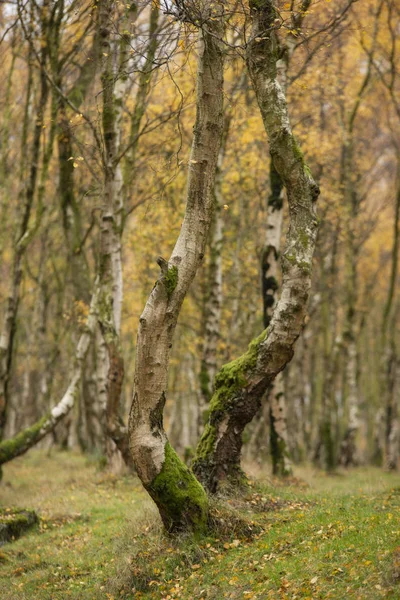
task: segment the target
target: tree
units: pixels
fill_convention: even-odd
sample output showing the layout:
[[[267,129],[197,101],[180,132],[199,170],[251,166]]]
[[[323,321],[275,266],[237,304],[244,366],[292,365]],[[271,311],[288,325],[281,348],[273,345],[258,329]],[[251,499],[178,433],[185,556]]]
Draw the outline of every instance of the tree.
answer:
[[[311,284],[312,257],[315,245],[317,226],[315,206],[319,191],[291,130],[285,96],[277,77],[276,8],[271,0],[250,3],[252,30],[247,52],[247,65],[270,145],[270,151],[276,169],[283,181],[287,192],[290,217],[290,224],[282,260],[283,279],[281,296],[268,328],[259,337],[252,341],[246,353],[222,368],[215,379],[215,391],[210,404],[210,417],[197,449],[193,469],[199,479],[210,491],[215,492],[220,482],[226,478],[237,483],[242,477],[240,462],[243,428],[254,416],[259,408],[262,395],[277,375],[292,358],[294,344],[301,331]]]
[[[221,6],[205,3],[200,14],[193,12],[190,16],[196,23],[200,23],[196,107],[196,119],[188,172],[187,199],[184,222],[169,261],[159,257],[158,262],[161,271],[140,318],[137,343],[133,397],[129,422],[130,445],[137,472],[144,486],[157,505],[166,529],[170,531],[189,528],[200,530],[206,526],[208,507],[207,496],[195,477],[181,461],[169,443],[163,427],[163,412],[166,399],[169,356],[175,329],[182,304],[190,285],[203,258],[212,217],[215,177],[223,127],[223,21],[221,15]]]

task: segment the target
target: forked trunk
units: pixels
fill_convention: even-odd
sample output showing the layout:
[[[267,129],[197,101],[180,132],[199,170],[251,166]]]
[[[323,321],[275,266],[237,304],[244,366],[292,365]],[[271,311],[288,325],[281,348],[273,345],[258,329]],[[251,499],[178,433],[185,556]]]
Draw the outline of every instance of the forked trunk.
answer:
[[[163,411],[166,398],[170,349],[180,310],[190,285],[203,258],[212,217],[215,175],[223,128],[223,24],[219,14],[220,6],[206,4],[204,8],[204,28],[200,34],[197,82],[196,119],[189,167],[186,212],[179,236],[169,261],[159,258],[161,272],[140,318],[137,345],[133,398],[129,423],[130,445],[138,474],[143,484],[157,505],[166,529],[170,531],[186,529],[201,530],[206,527],[208,504],[206,493],[195,477],[179,458],[169,443],[163,427]]]

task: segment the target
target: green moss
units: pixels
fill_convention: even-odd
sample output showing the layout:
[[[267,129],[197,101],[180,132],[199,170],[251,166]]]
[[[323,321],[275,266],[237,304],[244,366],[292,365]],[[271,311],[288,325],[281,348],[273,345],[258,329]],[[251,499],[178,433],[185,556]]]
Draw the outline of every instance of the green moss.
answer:
[[[212,470],[218,425],[224,418],[235,403],[238,391],[247,386],[247,378],[256,366],[260,344],[266,339],[268,328],[262,334],[251,341],[246,352],[239,358],[223,366],[215,378],[215,389],[210,404],[210,415],[203,434],[197,447],[193,465],[193,469],[203,483],[207,480]],[[246,479],[244,474],[238,465],[238,472],[234,474],[234,468],[230,470],[229,479],[242,480]]]
[[[251,341],[246,352],[240,357],[223,366],[215,378],[215,391],[211,400],[210,407],[210,418],[216,410],[225,410],[228,406],[234,392],[247,385],[247,381],[246,376],[248,372],[255,368],[257,362],[259,346],[265,340],[268,330],[264,330],[258,337]]]
[[[300,231],[298,236],[302,245],[305,248],[303,249],[307,249],[309,244],[309,237],[307,233],[303,230],[304,231]]]
[[[292,254],[284,254],[285,261],[286,259],[290,264],[295,265],[297,262],[296,256]]]
[[[308,163],[303,162],[304,169],[306,173],[309,177],[312,177],[312,174],[310,169],[308,165],[306,164]]]
[[[7,509],[0,509],[0,542],[7,542],[17,538],[25,531],[38,522],[38,518],[35,512],[19,509]]]
[[[310,274],[311,272],[311,267],[308,261],[299,261],[298,264],[299,268],[306,274]]]
[[[311,267],[308,261],[300,260],[300,262],[294,254],[285,254],[284,256],[285,260],[291,264],[292,266],[296,265],[306,274],[310,274],[311,270]],[[283,270],[284,268],[284,263],[283,265]]]
[[[207,422],[203,434],[199,443],[196,450],[195,461],[200,461],[205,459],[210,456],[213,452],[216,439],[216,427]]]
[[[165,447],[165,458],[161,471],[147,488],[158,507],[165,527],[170,532],[190,530],[200,533],[205,531],[207,527],[208,509],[208,499],[205,491],[188,467],[183,463],[171,445],[167,443]]]
[[[171,296],[177,285],[178,279],[178,269],[174,264],[173,266],[169,268],[165,276],[165,285],[167,293],[168,298],[169,300]]]
[[[303,163],[304,161],[304,156],[302,151],[294,136],[292,138],[292,146],[293,152],[296,158],[297,159]]]
[[[44,424],[51,418],[51,414],[49,413],[30,427],[24,430],[9,440],[5,440],[0,443],[0,465],[8,462],[21,454],[33,444],[40,433]]]
[[[302,164],[304,171],[305,172],[307,176],[312,177],[311,171],[305,160],[304,155],[299,145],[294,137],[292,137],[292,146],[293,152],[297,160]]]

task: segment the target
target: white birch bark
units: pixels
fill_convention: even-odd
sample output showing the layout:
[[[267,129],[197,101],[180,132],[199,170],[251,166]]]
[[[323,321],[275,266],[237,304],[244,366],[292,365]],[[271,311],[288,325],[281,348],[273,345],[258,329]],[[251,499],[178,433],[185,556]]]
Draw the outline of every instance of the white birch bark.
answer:
[[[241,480],[240,458],[243,428],[254,416],[259,408],[262,396],[277,375],[292,358],[294,344],[302,329],[311,283],[311,269],[317,229],[315,206],[319,190],[291,131],[285,96],[277,78],[277,46],[275,28],[275,7],[271,0],[259,0],[250,3],[252,23],[252,33],[247,48],[248,69],[270,144],[270,151],[276,169],[283,181],[287,191],[290,223],[282,259],[283,280],[281,296],[273,315],[268,329],[250,344],[247,352],[240,358],[224,366],[217,375],[215,382],[215,390],[210,406],[210,418],[198,447],[193,468],[198,477],[211,492],[215,491],[222,480],[228,478],[235,483]]]
[[[180,460],[170,445],[163,427],[163,413],[166,397],[170,349],[180,310],[190,285],[203,258],[211,222],[216,168],[221,141],[223,124],[223,48],[222,44],[223,26],[219,13],[221,5],[208,3],[203,6],[203,25],[200,35],[197,82],[196,107],[196,119],[188,172],[187,200],[185,214],[180,233],[168,263],[160,257],[158,261],[161,272],[140,318],[137,342],[133,398],[129,423],[130,445],[139,477],[158,507],[165,526],[168,530],[181,529],[202,529],[206,526],[207,512],[207,499],[204,491],[193,475]]]
[[[282,233],[284,193],[284,187],[280,175],[276,170],[272,160],[270,166],[270,184],[271,190],[267,205],[267,225],[265,241],[262,257],[261,271],[264,317],[264,327],[268,327],[277,302],[279,291],[280,265],[280,249]],[[267,395],[270,406],[270,445],[273,473],[280,476],[286,476],[292,474],[287,439],[286,407],[285,392],[282,375],[278,374]],[[289,65],[296,47],[297,39],[293,33],[289,33],[283,41],[277,38],[279,45],[279,59],[276,63],[276,78],[286,96]],[[302,4],[298,15],[292,17],[295,31],[297,36],[302,24],[304,15],[311,4],[311,0],[305,0]]]
[[[99,312],[99,321],[107,349],[108,359],[106,427],[108,433],[119,449],[127,465],[133,468],[132,457],[129,449],[128,432],[120,414],[120,404],[124,374],[124,364],[120,342],[120,336],[123,290],[121,241],[124,223],[124,197],[127,192],[124,181],[120,156],[121,150],[121,134],[123,101],[129,85],[127,70],[129,66],[130,50],[129,40],[125,32],[121,35],[116,34],[116,20],[118,13],[118,3],[113,0],[102,0],[99,4],[99,15],[100,37],[104,56],[102,74],[103,98],[104,176],[104,197],[101,224],[101,308]],[[150,70],[157,43],[156,33],[159,10],[158,5],[150,8],[150,38],[146,64]],[[140,108],[140,115],[135,122],[138,128],[143,116],[151,75],[147,71],[145,80],[141,81],[138,90],[136,106]],[[137,16],[136,7],[133,3],[123,22],[124,29],[130,31]],[[131,153],[137,148],[138,140],[132,141]]]

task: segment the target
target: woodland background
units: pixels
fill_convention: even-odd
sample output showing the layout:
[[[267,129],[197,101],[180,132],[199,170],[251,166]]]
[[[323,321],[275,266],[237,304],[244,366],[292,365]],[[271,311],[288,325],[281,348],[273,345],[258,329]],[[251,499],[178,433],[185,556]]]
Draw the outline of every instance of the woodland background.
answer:
[[[307,323],[297,344],[295,357],[284,372],[285,395],[290,405],[288,420],[290,456],[296,461],[312,459],[331,469],[338,463],[350,416],[351,393],[356,396],[357,422],[357,462],[382,464],[388,427],[395,432],[398,458],[397,407],[399,399],[398,238],[400,151],[400,108],[398,98],[398,7],[391,0],[337,4],[325,1],[312,2],[305,14],[302,31],[290,27],[291,3],[279,3],[282,20],[281,36],[294,37],[296,47],[289,68],[287,95],[294,131],[322,190],[318,210],[320,226],[313,268],[313,287]],[[93,129],[99,133],[102,110],[102,83],[96,63],[104,59],[96,48],[95,32],[96,6],[89,2],[2,3],[1,92],[1,303],[7,320],[7,303],[19,277],[12,341],[4,351],[1,377],[10,401],[5,433],[8,438],[38,419],[67,385],[74,348],[87,312],[98,258],[97,234],[103,182],[99,151],[93,138]],[[124,216],[123,253],[124,290],[121,339],[126,368],[123,396],[125,411],[129,408],[137,324],[143,306],[157,276],[156,255],[167,256],[181,225],[194,110],[196,47],[194,33],[154,4],[150,21],[149,8],[144,2],[130,40],[128,78],[120,128],[127,197]],[[166,425],[173,444],[182,454],[196,445],[202,354],[205,344],[208,298],[217,285],[216,367],[238,356],[262,329],[263,310],[260,283],[260,263],[264,244],[270,183],[266,167],[268,147],[242,60],[239,33],[228,49],[225,91],[227,127],[217,211],[221,237],[208,252],[184,306],[177,329],[171,363]],[[51,442],[102,454],[106,453],[102,424],[104,381],[100,367],[102,349],[98,333],[86,364],[81,390],[72,414],[53,433]],[[268,460],[268,409],[247,430],[245,451],[249,458]],[[332,449],[321,452],[321,426],[327,413]],[[349,347],[354,341],[355,347],[349,373]],[[24,235],[30,237],[19,253],[18,242]],[[350,165],[343,159],[350,144],[352,148]],[[216,283],[215,252],[221,256]],[[239,31],[242,19],[239,12],[233,28]]]
[[[396,0],[267,0],[231,1],[5,0],[0,2],[0,363],[0,543],[12,541],[0,555],[0,595],[7,600],[31,598],[212,598],[399,598],[400,336],[399,255],[400,213],[400,85],[399,64],[400,8]],[[15,539],[28,524],[34,527],[24,539]]]

